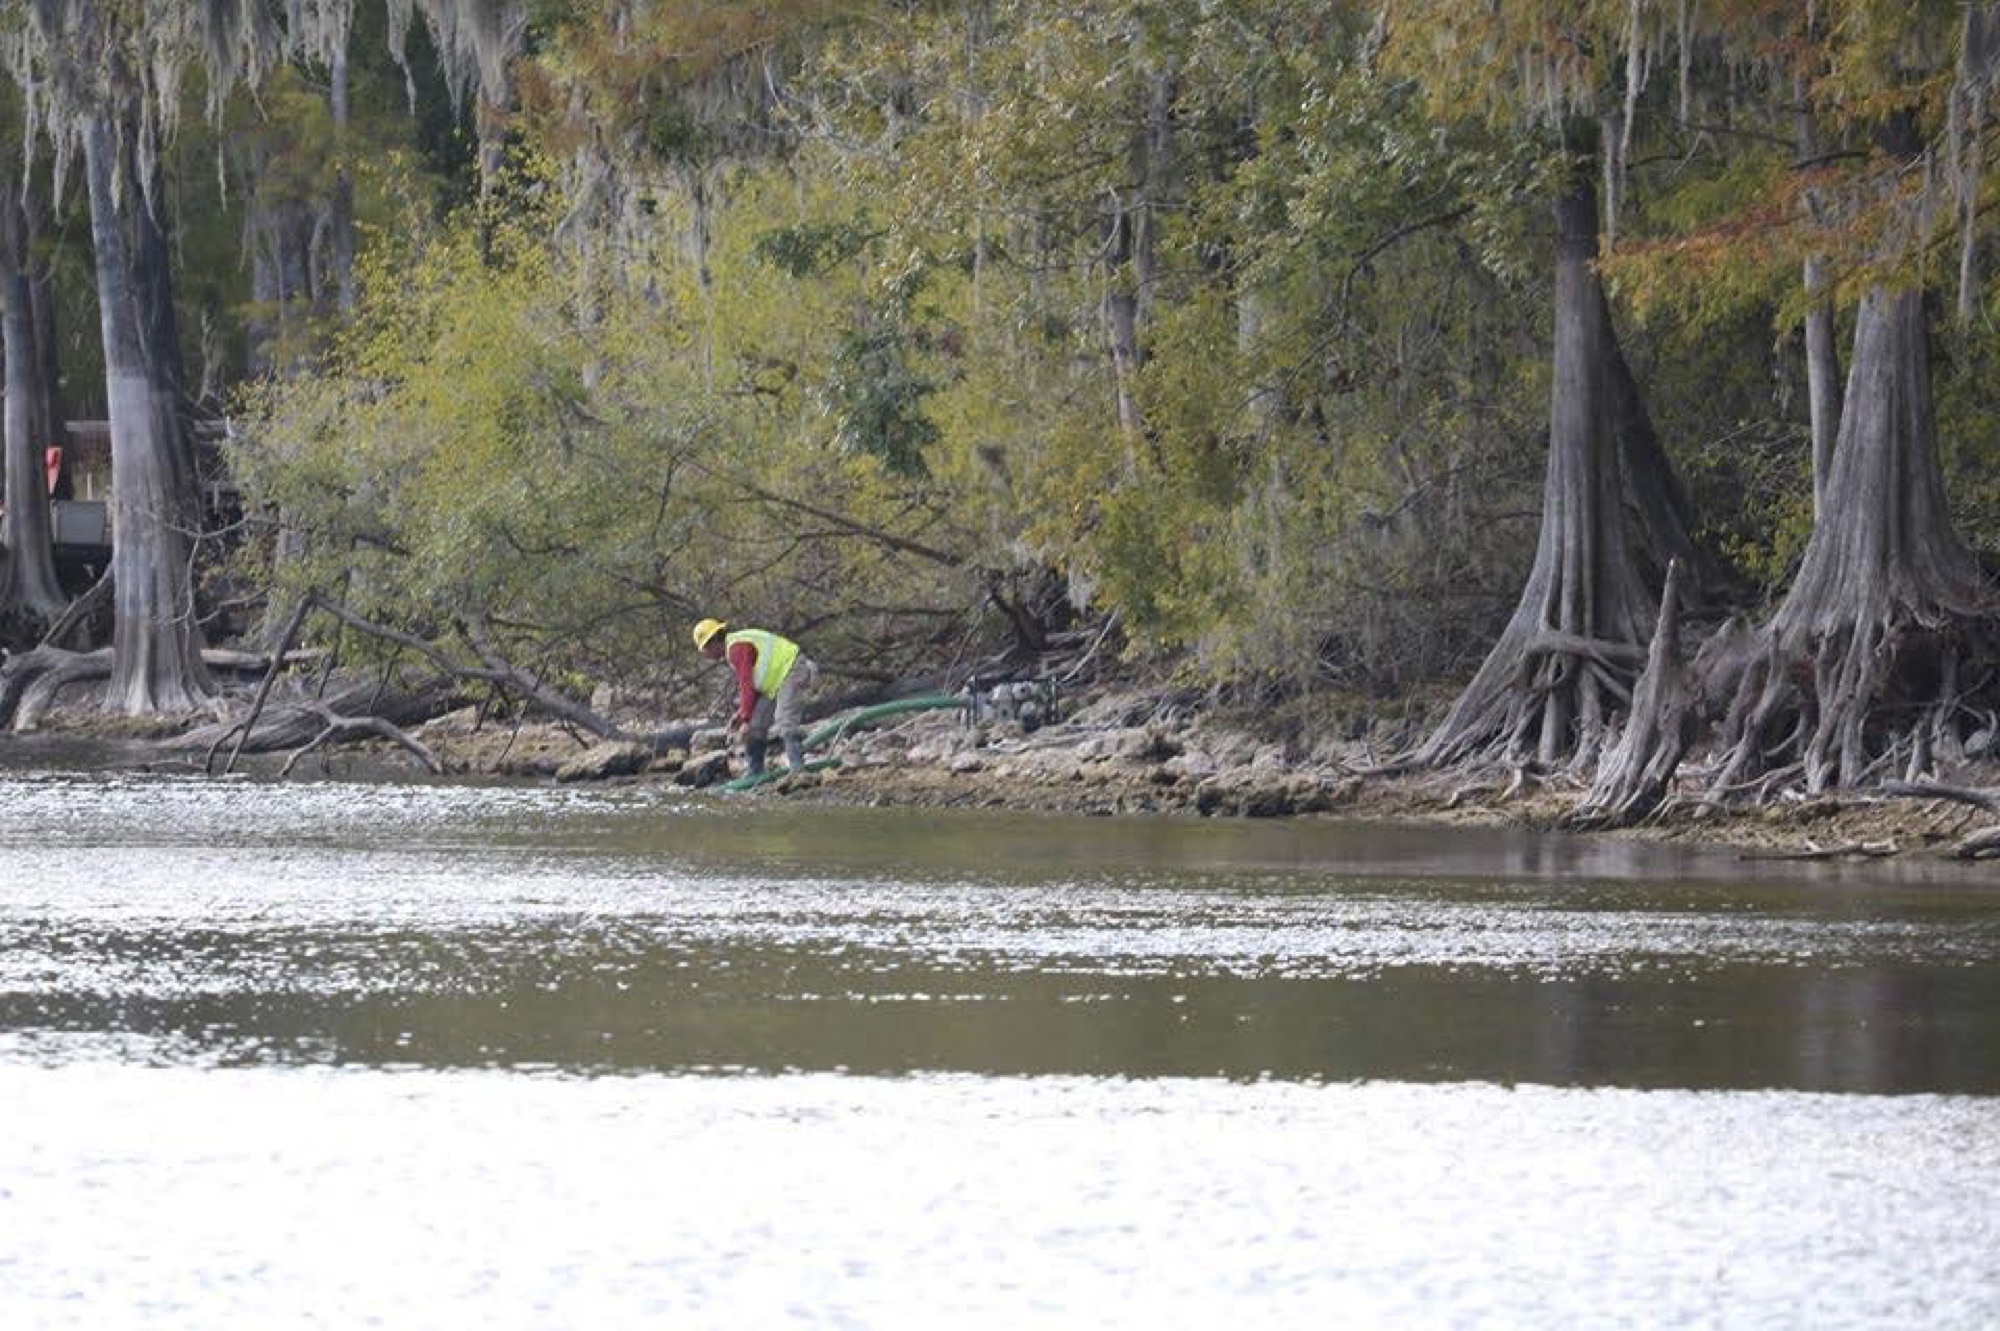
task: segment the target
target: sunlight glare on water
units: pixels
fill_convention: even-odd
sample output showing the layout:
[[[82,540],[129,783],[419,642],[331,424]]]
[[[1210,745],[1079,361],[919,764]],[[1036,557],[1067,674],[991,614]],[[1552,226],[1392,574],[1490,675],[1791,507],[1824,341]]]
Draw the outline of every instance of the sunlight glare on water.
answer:
[[[1983,878],[1938,865],[1773,867],[1680,848],[1412,829],[962,815],[707,802],[664,789],[297,783],[0,772],[0,1327],[122,1328],[167,1325],[612,1326],[1762,1326],[1988,1328],[2000,1317],[2000,898]]]
[[[844,1077],[547,1079],[492,1074],[142,1070],[78,1064],[36,1075],[0,1066],[16,1129],[0,1150],[11,1210],[37,1218],[8,1240],[8,1306],[34,1326],[121,1329],[197,1313],[203,1325],[274,1325],[309,1309],[329,1324],[537,1326],[779,1325],[1403,1326],[1530,1325],[1990,1327],[2000,1320],[1992,1253],[2000,1249],[2000,1124],[1975,1100],[1184,1081]]]

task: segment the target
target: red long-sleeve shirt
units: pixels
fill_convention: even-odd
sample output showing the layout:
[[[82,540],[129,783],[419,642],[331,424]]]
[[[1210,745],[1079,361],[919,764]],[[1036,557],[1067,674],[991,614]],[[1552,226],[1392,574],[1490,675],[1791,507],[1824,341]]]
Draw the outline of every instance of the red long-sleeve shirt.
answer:
[[[748,723],[755,707],[758,695],[754,683],[758,653],[756,647],[748,641],[739,641],[726,646],[726,659],[734,674],[739,692],[738,708],[731,723]]]

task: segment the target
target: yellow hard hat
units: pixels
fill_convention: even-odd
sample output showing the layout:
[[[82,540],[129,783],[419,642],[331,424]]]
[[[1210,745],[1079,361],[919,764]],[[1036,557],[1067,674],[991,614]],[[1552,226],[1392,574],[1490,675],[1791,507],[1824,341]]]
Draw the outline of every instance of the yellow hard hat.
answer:
[[[724,621],[713,618],[705,618],[698,622],[692,630],[693,641],[698,651],[703,651],[714,636],[725,628]]]

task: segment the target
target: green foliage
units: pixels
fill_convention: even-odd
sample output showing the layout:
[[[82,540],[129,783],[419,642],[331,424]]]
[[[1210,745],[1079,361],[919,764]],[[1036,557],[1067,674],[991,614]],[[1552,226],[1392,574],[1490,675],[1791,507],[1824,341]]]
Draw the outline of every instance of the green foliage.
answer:
[[[1805,209],[1796,178],[1780,154],[1766,151],[1691,166],[1677,173],[1667,187],[1645,192],[1627,217],[1627,238],[1603,265],[1610,288],[1643,318],[1668,317],[1685,326],[1689,335],[1737,324],[1749,315],[1795,323],[1803,313],[1803,287],[1799,277],[1805,256],[1798,220]]]
[[[796,280],[823,275],[835,266],[856,259],[869,242],[870,232],[864,222],[835,220],[776,228],[756,237],[755,255]]]
[[[1965,324],[1944,320],[1934,344],[1934,386],[1938,400],[1938,431],[1947,487],[1959,533],[1980,553],[1988,567],[2000,572],[2000,332],[1987,317]]]
[[[175,169],[190,294],[218,362],[281,314],[251,302],[233,248],[251,210],[319,209],[342,170],[354,183],[368,253],[359,308],[344,327],[285,324],[278,361],[312,369],[247,391],[237,467],[257,504],[289,527],[273,574],[442,639],[477,619],[552,672],[676,677],[685,618],[710,611],[792,625],[857,675],[889,676],[979,630],[988,588],[1055,582],[1082,614],[1117,615],[1135,652],[1246,691],[1399,690],[1463,667],[1506,611],[1532,551],[1547,417],[1548,198],[1580,148],[1635,113],[1607,274],[1641,388],[1695,500],[1697,524],[1763,594],[1778,591],[1810,523],[1796,326],[1805,253],[1832,257],[1841,301],[1890,270],[1875,260],[1915,190],[1866,147],[1868,117],[1899,106],[1941,133],[1940,63],[1956,10],[1928,5],[1905,40],[1881,0],[1834,3],[1811,32],[1778,0],[1694,5],[1687,117],[1675,79],[1679,15],[1622,1],[1331,6],[1299,0],[1009,0],[980,6],[843,3],[610,7],[550,0],[535,5],[507,131],[521,165],[474,197],[468,126],[439,115],[444,85],[418,61],[422,124],[407,122],[400,73],[378,55],[358,67],[355,123],[339,143],[312,73],[277,75],[221,129],[185,136]],[[1993,346],[1976,327],[1951,330],[1938,360],[1942,434],[1960,509],[1992,531]],[[1793,169],[1794,78],[1834,151],[1811,173]],[[207,192],[195,167],[228,145],[232,188]],[[1944,230],[1902,272],[1943,261]]]
[[[253,501],[292,528],[276,577],[340,596],[368,615],[444,639],[461,623],[484,624],[525,661],[615,678],[672,677],[696,664],[677,650],[694,612],[763,618],[804,628],[862,606],[899,605],[914,610],[968,596],[949,569],[911,561],[893,547],[895,533],[926,522],[930,507],[869,458],[851,459],[825,435],[813,396],[770,366],[791,348],[838,363],[837,349],[813,346],[813,302],[757,303],[749,297],[769,269],[752,256],[762,217],[723,228],[733,241],[710,257],[719,285],[732,293],[710,338],[706,297],[665,268],[643,287],[581,269],[568,249],[550,243],[558,195],[531,210],[523,181],[505,219],[471,214],[436,228],[418,218],[372,253],[358,317],[319,372],[250,394],[234,465]]]
[[[898,322],[871,309],[859,317],[858,326],[847,331],[835,344],[828,389],[837,424],[837,437],[844,448],[878,458],[893,474],[918,480],[929,475],[924,451],[941,437],[938,428],[924,413],[924,403],[934,385],[913,368],[907,337]]]
[[[1427,492],[1441,501],[1528,502],[1478,478],[1517,472],[1508,451],[1533,443],[1518,427],[1537,390],[1492,346],[1525,330],[1500,308],[1499,292],[1532,268],[1517,196],[1534,183],[1534,160],[1473,133],[1439,134],[1407,84],[1379,76],[1366,61],[1367,15],[1301,4],[1064,6],[1021,2],[974,14],[924,12],[897,32],[858,26],[804,71],[817,103],[849,111],[850,138],[806,143],[801,159],[845,172],[883,241],[866,252],[883,280],[913,252],[936,283],[952,272],[950,336],[907,339],[901,345],[955,343],[925,408],[940,434],[924,447],[965,495],[995,500],[988,525],[1015,555],[1056,564],[1093,609],[1116,611],[1142,649],[1193,654],[1200,671],[1314,683],[1330,656],[1341,678],[1378,683],[1442,663],[1463,640],[1464,554],[1384,595],[1378,579],[1433,517],[1428,498],[1404,506],[1399,487],[1452,476]],[[1463,436],[1411,436],[1412,402],[1461,403],[1476,396],[1483,416],[1472,466],[1452,457]],[[1107,347],[1108,296],[1128,292],[1139,308],[1141,359],[1123,385],[1137,419],[1119,424],[1120,371]],[[1453,618],[1404,661],[1385,648],[1428,606]],[[1481,525],[1461,508],[1433,546],[1469,552]],[[1134,200],[1130,256],[1110,250],[1121,200]],[[871,136],[892,154],[846,151]],[[886,390],[904,380],[893,364],[876,376]]]

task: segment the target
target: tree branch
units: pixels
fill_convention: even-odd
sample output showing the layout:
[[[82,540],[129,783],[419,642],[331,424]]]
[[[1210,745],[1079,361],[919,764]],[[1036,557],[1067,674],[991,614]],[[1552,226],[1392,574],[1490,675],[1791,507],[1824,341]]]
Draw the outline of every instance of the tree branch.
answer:
[[[963,558],[930,545],[877,528],[805,501],[769,491],[740,477],[722,476],[709,468],[700,467],[706,472],[765,502],[808,515],[833,525],[848,533],[870,539],[893,550],[918,556],[947,567],[962,568],[966,562]]]

